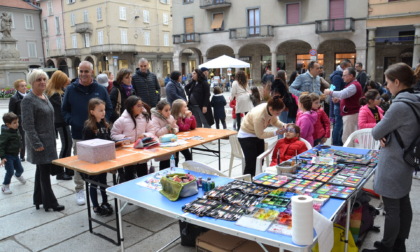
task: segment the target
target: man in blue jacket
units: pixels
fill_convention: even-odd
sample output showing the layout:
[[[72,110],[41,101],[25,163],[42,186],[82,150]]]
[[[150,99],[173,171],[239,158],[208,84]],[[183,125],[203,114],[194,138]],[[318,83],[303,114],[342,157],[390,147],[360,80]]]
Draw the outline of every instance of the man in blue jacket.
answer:
[[[112,105],[107,90],[103,86],[99,85],[93,77],[93,65],[88,61],[82,61],[79,65],[79,77],[66,88],[62,105],[62,114],[66,123],[70,125],[73,141],[74,155],[77,155],[76,143],[82,140],[82,132],[84,124],[88,117],[88,104],[90,99],[94,98],[98,98],[102,100],[106,103],[106,117],[108,121],[112,113]],[[74,180],[76,187],[75,186],[76,194],[76,200],[78,205],[85,205],[84,182],[79,172],[75,171]]]
[[[311,61],[308,65],[308,71],[303,74],[299,75],[291,85],[289,88],[289,92],[297,96],[299,96],[304,92],[311,93],[315,93],[322,96],[322,92],[320,90],[320,79],[319,74],[320,64],[314,61]]]

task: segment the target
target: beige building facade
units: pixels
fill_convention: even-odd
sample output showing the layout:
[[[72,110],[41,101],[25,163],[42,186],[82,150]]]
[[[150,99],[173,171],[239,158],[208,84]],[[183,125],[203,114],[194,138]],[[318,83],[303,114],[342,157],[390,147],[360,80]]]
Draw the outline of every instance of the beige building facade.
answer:
[[[65,53],[63,58],[67,68],[69,77],[73,78],[77,77],[77,68],[80,62],[84,60],[90,61],[94,66],[95,74],[108,70],[115,74],[122,68],[129,68],[133,70],[137,67],[137,63],[140,58],[147,58],[150,64],[150,70],[158,76],[165,76],[171,72],[172,66],[172,22],[170,12],[171,5],[169,0],[131,0],[125,1],[109,0],[105,1],[99,0],[62,0],[63,27],[65,40]]]
[[[317,59],[324,67],[327,75],[333,72],[338,64],[342,59],[347,58],[354,62],[359,61],[365,64],[366,60],[367,45],[366,20],[368,13],[367,0],[319,0],[315,1],[303,0],[299,1],[293,0],[262,1],[242,0],[182,0],[180,4],[173,5],[173,22],[180,25],[174,26],[173,34],[174,50],[174,69],[179,69],[186,74],[201,63],[224,54],[249,62],[251,66],[248,74],[255,82],[259,82],[266,69],[270,68],[274,70],[285,69],[289,74],[296,70],[303,71],[311,59]],[[310,56],[310,50],[314,55]]]
[[[368,62],[367,69],[373,79],[380,82],[384,81],[383,73],[389,65],[398,62],[404,62],[413,67],[420,63],[420,0],[391,1],[385,0],[369,0],[369,15],[367,20],[368,40]]]

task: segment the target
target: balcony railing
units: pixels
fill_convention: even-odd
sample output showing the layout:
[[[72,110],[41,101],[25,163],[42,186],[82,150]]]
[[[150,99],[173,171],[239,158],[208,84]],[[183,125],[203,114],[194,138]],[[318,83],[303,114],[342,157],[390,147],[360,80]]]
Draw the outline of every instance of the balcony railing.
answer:
[[[91,46],[90,49],[92,54],[106,53],[115,52],[128,53],[132,52],[132,53],[136,52],[136,46],[133,44],[106,44],[104,45],[99,45]]]
[[[353,18],[342,18],[338,19],[318,20],[315,21],[316,25],[316,32],[317,34],[321,33],[342,32],[354,32],[355,28],[355,22]]]
[[[76,24],[75,29],[76,27],[76,32],[79,33],[92,33],[93,28],[92,27],[92,23],[88,22],[86,22],[82,23]]]
[[[262,26],[252,26],[241,28],[234,28],[229,30],[229,35],[230,39],[243,39],[255,37],[270,37],[274,36],[273,31],[273,26],[269,25],[266,25]]]
[[[203,9],[210,9],[219,8],[230,7],[231,5],[231,1],[229,0],[200,0],[200,8]]]
[[[200,41],[200,34],[198,33],[186,33],[188,34],[183,34],[173,35],[173,44],[190,43],[199,43]]]

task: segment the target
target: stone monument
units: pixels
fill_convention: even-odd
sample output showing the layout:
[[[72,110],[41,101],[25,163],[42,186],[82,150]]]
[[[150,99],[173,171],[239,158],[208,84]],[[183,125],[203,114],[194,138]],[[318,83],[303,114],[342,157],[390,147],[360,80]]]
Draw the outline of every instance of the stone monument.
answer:
[[[3,12],[0,17],[0,31],[3,36],[0,40],[0,88],[12,87],[13,82],[17,79],[26,79],[26,73],[28,72],[28,68],[26,64],[20,61],[20,55],[17,49],[17,40],[14,39],[11,34],[12,19],[9,13]]]

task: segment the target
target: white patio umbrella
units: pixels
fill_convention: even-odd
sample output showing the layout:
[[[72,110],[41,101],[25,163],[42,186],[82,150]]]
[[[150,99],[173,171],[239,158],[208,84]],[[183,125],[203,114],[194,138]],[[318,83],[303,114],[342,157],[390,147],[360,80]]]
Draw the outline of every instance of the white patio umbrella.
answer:
[[[249,68],[250,64],[246,62],[230,57],[226,55],[222,55],[222,56],[216,58],[212,60],[206,62],[200,65],[199,64],[199,68],[205,67],[210,69],[213,68]]]

